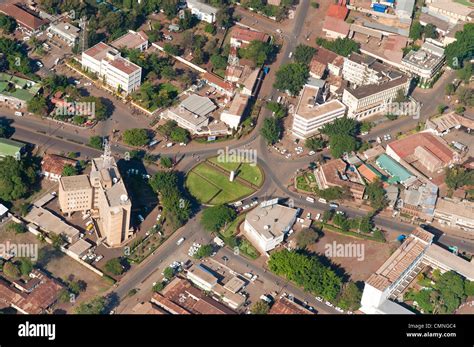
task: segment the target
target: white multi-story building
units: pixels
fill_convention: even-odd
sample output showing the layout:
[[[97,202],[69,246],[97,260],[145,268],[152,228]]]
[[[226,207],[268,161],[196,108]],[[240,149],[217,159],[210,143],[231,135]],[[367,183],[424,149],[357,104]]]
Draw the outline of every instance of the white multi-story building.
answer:
[[[379,62],[375,58],[365,55],[361,55],[357,53],[351,53],[349,56],[344,58],[344,61],[342,73],[344,79],[348,81],[354,86],[368,85],[378,83],[384,76],[384,72],[388,69],[385,65]]]
[[[254,246],[261,252],[265,253],[273,249],[283,241],[285,235],[291,228],[296,221],[297,213],[296,209],[277,204],[278,203],[276,199],[273,201],[267,201],[263,202],[257,207],[248,213],[245,220],[244,227],[245,235]]]
[[[304,139],[310,137],[318,132],[318,129],[326,124],[344,116],[346,111],[346,106],[338,100],[324,101],[320,94],[321,94],[321,89],[310,85],[305,85],[303,89],[294,114],[292,130],[293,135],[299,138]]]
[[[95,73],[98,77],[103,79],[105,83],[114,89],[126,92],[128,94],[138,89],[141,84],[141,75],[142,71],[141,67],[122,57],[117,49],[113,48],[102,42],[100,42],[82,53],[82,68],[88,71]]]
[[[60,22],[56,24],[51,24],[48,29],[50,33],[59,37],[66,42],[71,46],[75,44],[78,41],[80,29],[66,22]]]
[[[444,53],[444,49],[437,46],[429,42],[425,42],[418,51],[411,50],[402,60],[402,66],[409,72],[420,77],[420,84],[428,82],[437,74],[443,65],[445,57]]]
[[[196,16],[199,20],[205,21],[209,23],[214,23],[216,20],[216,15],[218,11],[218,9],[209,5],[204,3],[197,0],[187,0],[187,6],[191,11],[192,14]]]
[[[237,129],[241,121],[241,120],[245,113],[249,99],[249,97],[245,95],[238,93],[234,98],[231,103],[230,107],[222,112],[220,117],[221,121],[227,124],[230,128]]]
[[[474,231],[474,203],[466,200],[459,201],[459,200],[450,199],[444,198],[446,199],[438,199],[438,201],[434,213],[434,217],[439,223],[448,225],[451,227],[460,228],[469,231]]]
[[[403,91],[404,95],[407,95],[411,79],[402,74],[393,72],[391,78],[387,78],[377,84],[367,85],[354,88],[345,88],[343,92],[342,101],[348,108],[348,117],[360,120],[379,113],[387,111],[389,105],[396,97],[399,90]]]
[[[163,113],[163,117],[169,119],[176,121],[180,127],[188,130],[193,134],[201,132],[203,128],[208,126],[210,121],[208,116],[218,107],[209,98],[200,96],[195,94],[192,94],[182,101],[179,106],[169,109]]]

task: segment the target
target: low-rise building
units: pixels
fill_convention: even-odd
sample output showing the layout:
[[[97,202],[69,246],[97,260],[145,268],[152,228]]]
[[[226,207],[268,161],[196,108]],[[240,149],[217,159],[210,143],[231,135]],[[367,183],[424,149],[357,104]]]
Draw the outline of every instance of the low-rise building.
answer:
[[[203,74],[203,78],[206,82],[206,83],[212,87],[216,88],[216,89],[219,93],[227,96],[232,97],[234,94],[235,89],[233,84],[212,73],[207,72]]]
[[[78,42],[80,33],[80,28],[76,27],[68,22],[60,22],[56,23],[52,23],[47,30],[52,34],[58,37],[64,41],[69,45],[72,46]]]
[[[128,94],[138,89],[141,84],[141,77],[142,71],[141,67],[122,57],[121,56],[118,50],[102,42],[100,42],[82,53],[82,68],[87,71],[94,73],[108,85],[115,90],[122,91]]]
[[[398,183],[407,184],[413,180],[416,179],[414,175],[404,167],[385,153],[381,155],[376,159],[376,165],[388,175],[392,178],[389,180],[393,183]]]
[[[330,75],[339,76],[341,75],[344,62],[344,58],[329,50],[322,47],[317,47],[317,50],[310,63],[310,76],[316,78],[324,78],[326,71],[329,71]]]
[[[29,275],[30,279],[26,280],[14,280],[10,281],[5,278],[0,277],[0,306],[5,307],[11,307],[23,314],[42,314],[51,313],[51,309],[58,301],[60,295],[64,288],[57,280],[49,277],[40,270],[34,269]]]
[[[296,209],[281,205],[276,201],[272,202],[274,203],[264,202],[249,212],[247,213],[244,225],[244,233],[251,243],[261,252],[265,253],[273,249],[283,241],[285,235],[291,228],[296,221],[297,213]]]
[[[444,198],[442,199],[438,199],[434,213],[434,217],[439,223],[447,225],[451,227],[460,228],[469,231],[474,231],[474,202],[466,200],[452,199]]]
[[[299,138],[304,139],[312,136],[317,133],[320,128],[336,119],[344,116],[346,111],[346,106],[336,99],[328,101],[325,101],[321,94],[324,86],[321,88],[310,85],[305,85],[302,91],[296,108],[294,113],[292,131],[293,135]]]
[[[136,32],[129,29],[129,32],[120,37],[113,41],[110,45],[118,49],[122,49],[124,48],[134,50],[132,49],[136,49],[142,52],[146,50],[149,44],[148,39],[148,35],[143,31]]]
[[[424,42],[420,49],[416,51],[414,50],[410,51],[402,60],[402,65],[407,71],[420,78],[419,84],[423,85],[432,81],[432,80],[440,70],[444,63],[445,56],[444,53],[444,49],[428,42]]]
[[[241,48],[245,47],[254,41],[268,42],[269,38],[270,38],[268,34],[247,28],[238,26],[235,26],[232,30],[230,44],[232,47]]]
[[[454,112],[450,112],[442,115],[438,117],[427,119],[425,125],[425,129],[429,131],[438,136],[442,136],[448,133],[452,129],[458,129],[463,127],[469,130],[469,131],[474,130],[474,120],[465,116],[459,115]]]
[[[337,18],[331,17],[326,17],[322,28],[323,31],[328,38],[333,39],[341,38],[342,39],[348,36],[350,27],[350,25],[343,20]]]
[[[41,163],[42,175],[48,179],[53,181],[57,181],[61,178],[64,168],[68,165],[75,167],[77,163],[76,160],[57,155],[53,154],[45,154]]]
[[[451,149],[442,139],[427,132],[414,134],[406,137],[389,143],[386,148],[386,153],[398,162],[404,161],[412,165],[418,166],[428,172],[437,172],[452,164],[458,163],[460,160],[459,154]]]
[[[196,0],[186,0],[187,6],[191,11],[192,14],[196,16],[199,20],[205,21],[209,23],[213,23],[216,21],[216,17],[218,10],[218,9],[214,7],[200,1]]]
[[[25,9],[18,4],[6,3],[8,4],[0,4],[0,12],[11,17],[15,19],[19,27],[23,31],[28,35],[32,35],[36,34],[41,31],[44,26],[48,23],[46,20],[42,19],[35,14],[31,11]]]
[[[457,23],[458,21],[469,22],[474,21],[474,12],[471,6],[467,6],[461,3],[451,0],[429,0],[424,4],[429,10],[432,13],[444,16],[448,18],[453,23]]]
[[[222,111],[220,118],[222,122],[226,123],[230,128],[237,129],[239,125],[245,114],[249,100],[248,96],[237,93],[231,103],[229,108]]]
[[[294,314],[300,315],[304,314],[306,315],[315,313],[306,308],[285,297],[280,297],[282,298],[277,299],[270,309],[269,314],[291,315]]]
[[[39,92],[41,88],[41,84],[37,83],[33,81],[5,73],[0,73],[0,105],[3,104],[9,107],[17,109],[26,109],[27,103],[33,99],[35,95]]]
[[[438,187],[431,183],[427,183],[416,188],[403,190],[401,195],[400,212],[404,213],[417,218],[429,221],[433,219],[436,203],[438,196]]]

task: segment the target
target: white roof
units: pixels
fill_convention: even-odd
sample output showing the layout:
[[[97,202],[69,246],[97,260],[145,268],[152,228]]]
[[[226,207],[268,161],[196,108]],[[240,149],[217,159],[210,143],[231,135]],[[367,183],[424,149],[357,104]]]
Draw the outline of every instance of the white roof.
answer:
[[[0,204],[0,215],[3,215],[7,213],[8,212],[8,208],[6,207],[2,204]]]

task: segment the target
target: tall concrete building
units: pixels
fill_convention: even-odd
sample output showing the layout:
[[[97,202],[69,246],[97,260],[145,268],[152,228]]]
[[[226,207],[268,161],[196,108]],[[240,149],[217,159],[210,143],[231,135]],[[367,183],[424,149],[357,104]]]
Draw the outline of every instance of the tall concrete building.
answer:
[[[128,196],[127,191],[114,158],[110,154],[110,148],[107,144],[104,153],[100,158],[96,158],[92,160],[92,168],[89,175],[84,175],[61,177],[59,184],[59,200],[61,211],[67,213],[90,210],[93,218],[98,222],[100,237],[104,239],[107,244],[112,247],[116,247],[122,245],[132,234],[130,227],[131,202]]]

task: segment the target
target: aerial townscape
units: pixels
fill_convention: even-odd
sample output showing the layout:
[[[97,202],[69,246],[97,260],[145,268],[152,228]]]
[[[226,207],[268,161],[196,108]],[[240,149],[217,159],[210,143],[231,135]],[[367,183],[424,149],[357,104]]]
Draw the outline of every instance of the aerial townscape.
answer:
[[[474,314],[474,0],[8,0],[0,2],[0,313],[9,314],[266,315],[392,315]]]

